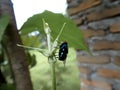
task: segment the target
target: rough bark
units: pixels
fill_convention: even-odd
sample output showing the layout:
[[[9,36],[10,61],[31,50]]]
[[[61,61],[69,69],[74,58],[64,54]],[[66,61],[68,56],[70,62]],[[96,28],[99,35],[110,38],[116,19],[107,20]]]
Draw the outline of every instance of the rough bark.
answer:
[[[31,82],[30,75],[28,67],[27,59],[23,48],[18,47],[16,44],[22,44],[20,37],[18,33],[17,26],[16,28],[16,23],[14,14],[13,5],[11,1],[12,0],[0,0],[0,15],[8,14],[10,17],[10,21],[5,32],[5,34],[3,38],[3,44],[6,50],[8,55],[11,68],[12,74],[13,72],[14,81],[16,85],[16,90],[33,90],[32,84]]]

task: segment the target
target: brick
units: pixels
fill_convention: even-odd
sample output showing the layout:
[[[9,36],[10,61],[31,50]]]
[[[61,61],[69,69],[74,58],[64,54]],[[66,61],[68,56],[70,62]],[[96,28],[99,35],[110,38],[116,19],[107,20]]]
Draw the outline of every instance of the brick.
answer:
[[[101,40],[96,42],[95,43],[93,46],[93,50],[120,50],[120,41],[109,41],[105,40]]]
[[[110,26],[110,32],[115,33],[119,32],[120,34],[120,23],[117,23]]]
[[[72,3],[72,0],[67,0],[68,5],[71,1]]]
[[[77,25],[83,24],[81,23],[83,22],[82,18],[76,18],[78,19],[73,19],[73,22]]]
[[[105,34],[106,33],[102,30],[92,30],[88,29],[90,30],[84,30],[82,31],[84,35],[84,38],[87,38],[85,39],[90,38],[94,36],[104,36]]]
[[[91,90],[89,88],[81,87],[80,90]]]
[[[79,69],[80,73],[87,74],[93,73],[92,72],[92,70],[90,68],[86,67],[79,67]]]
[[[120,56],[116,56],[114,62],[116,65],[120,66]]]
[[[87,9],[97,5],[101,3],[101,0],[88,0],[75,7],[70,8],[69,7],[67,11],[69,15],[75,14]]]
[[[86,86],[90,86],[94,88],[100,88],[97,90],[112,90],[112,85],[110,83],[102,81],[98,81],[88,80],[83,79],[82,78],[81,83]],[[83,90],[84,90],[84,89],[83,88]],[[88,90],[89,90],[89,89],[88,88]]]
[[[116,15],[119,15],[120,13],[120,4],[119,6],[111,8],[112,9],[103,9],[103,11],[92,13],[87,15],[87,20],[89,21],[93,21],[100,20],[105,18],[112,17]]]
[[[78,57],[77,55],[77,60],[81,63],[85,63],[98,64],[108,64],[110,61],[110,57],[108,55],[98,56],[83,56],[79,55]]]
[[[105,68],[99,68],[97,71],[98,75],[102,77],[116,79],[120,79],[120,71],[116,70],[113,70]]]

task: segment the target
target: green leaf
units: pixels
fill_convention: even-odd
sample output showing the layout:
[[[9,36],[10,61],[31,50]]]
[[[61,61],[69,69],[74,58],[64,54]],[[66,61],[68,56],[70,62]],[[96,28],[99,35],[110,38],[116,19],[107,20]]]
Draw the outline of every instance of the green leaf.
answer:
[[[37,64],[36,58],[36,55],[35,54],[31,54],[28,50],[26,53],[28,58],[28,63],[31,69],[33,67]]]
[[[16,90],[15,85],[11,84],[3,84],[0,86],[0,90]]]
[[[32,61],[31,59],[30,66],[31,68],[35,66],[37,63],[35,54],[32,55]]]
[[[83,38],[83,34],[80,30],[70,19],[59,13],[55,13],[48,11],[44,11],[43,13],[39,14],[37,14],[29,18],[24,24],[21,29],[21,35],[28,34],[32,32],[37,30],[37,31],[41,32],[39,33],[45,35],[43,23],[43,19],[48,23],[50,28],[52,32],[51,31],[51,35],[54,41],[55,39],[59,33],[59,32],[61,29],[64,23],[66,23],[66,26],[65,26],[63,31],[59,39],[60,41],[61,43],[61,41],[64,42],[64,41],[68,42],[69,46],[69,47],[73,47],[77,49],[81,49],[86,50],[88,51],[89,49],[87,48]]]
[[[2,39],[2,37],[6,28],[8,24],[10,19],[8,15],[3,15],[5,16],[0,17],[0,42]]]

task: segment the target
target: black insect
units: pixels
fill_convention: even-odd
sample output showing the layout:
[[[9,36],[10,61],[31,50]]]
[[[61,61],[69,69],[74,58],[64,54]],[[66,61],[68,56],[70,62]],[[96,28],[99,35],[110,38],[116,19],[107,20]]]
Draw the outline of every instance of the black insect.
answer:
[[[65,61],[68,53],[68,46],[67,42],[64,42],[60,45],[59,50],[59,60],[61,61]]]

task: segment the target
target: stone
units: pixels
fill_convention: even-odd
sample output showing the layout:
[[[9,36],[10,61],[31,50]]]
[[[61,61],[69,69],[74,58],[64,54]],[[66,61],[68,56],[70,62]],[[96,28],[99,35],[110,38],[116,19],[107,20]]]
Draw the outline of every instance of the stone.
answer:
[[[77,61],[78,59],[79,63],[83,63],[96,64],[106,64],[110,63],[110,56],[106,55],[92,56],[84,56],[80,55],[78,56],[77,57]]]
[[[120,5],[115,7],[114,7],[110,9],[103,9],[103,11],[91,13],[87,15],[87,20],[89,21],[93,21],[100,20],[105,18],[112,17],[116,15],[119,15],[120,13]]]
[[[77,19],[73,19],[73,21],[76,25],[80,25],[83,21],[82,18],[75,18]]]
[[[120,56],[116,56],[114,62],[116,65],[120,66]]]
[[[114,33],[118,33],[116,32],[120,33],[120,23],[116,23],[110,26],[110,32]]]
[[[90,38],[94,36],[104,36],[105,34],[106,33],[102,30],[94,30],[88,29],[86,30],[82,30],[82,31],[84,35],[84,37],[85,39]]]
[[[91,74],[92,72],[92,70],[90,68],[86,67],[79,67],[79,69],[80,73],[85,74]]]
[[[118,79],[120,79],[120,71],[116,70],[108,69],[110,68],[99,68],[97,71],[98,75],[105,78]]]
[[[120,50],[120,41],[113,41],[103,40],[99,40],[98,42],[97,40],[93,46],[93,50]]]
[[[88,0],[84,2],[75,7],[70,8],[69,7],[67,11],[69,15],[75,14],[87,9],[92,7],[101,3],[101,0]]]
[[[82,79],[81,82],[83,85],[83,87],[92,86],[94,88],[92,89],[97,88],[99,88],[94,90],[112,90],[112,85],[110,83],[102,81],[98,81],[88,80]],[[88,90],[89,90],[89,89],[88,88]]]

